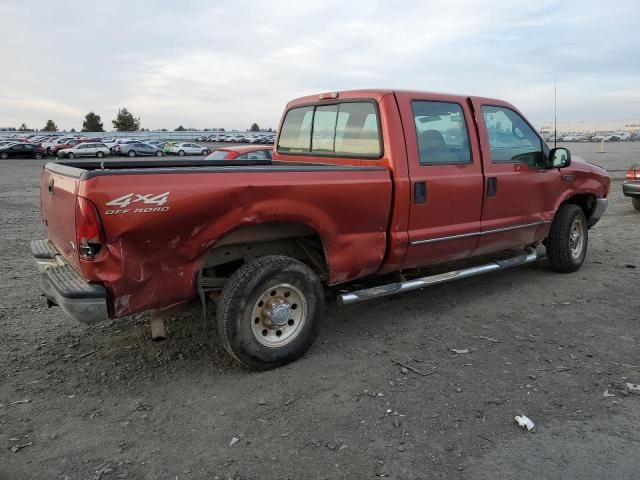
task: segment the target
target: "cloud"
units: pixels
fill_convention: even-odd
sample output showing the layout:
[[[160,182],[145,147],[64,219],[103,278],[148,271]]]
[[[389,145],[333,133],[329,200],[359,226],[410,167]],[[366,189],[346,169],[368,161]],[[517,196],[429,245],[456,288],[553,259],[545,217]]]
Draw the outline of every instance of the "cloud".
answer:
[[[49,1],[4,4],[0,65],[10,66],[0,77],[0,126],[26,124],[39,126],[52,117],[62,128],[80,127],[84,114],[91,110],[101,115],[106,126],[123,105],[140,117],[147,128],[206,127],[246,128],[255,121],[262,126],[276,127],[285,102],[305,94],[349,88],[389,87],[493,96],[511,101],[538,124],[553,117],[553,83],[557,72],[559,79],[559,118],[578,120],[618,119],[639,116],[640,100],[634,92],[640,78],[640,65],[632,51],[640,38],[635,23],[640,16],[640,5],[628,0],[611,5],[589,1],[498,1],[492,2],[427,0],[399,2],[369,1],[340,2],[335,0],[304,2],[246,0],[241,5],[203,1],[84,2],[65,0],[53,4]]]

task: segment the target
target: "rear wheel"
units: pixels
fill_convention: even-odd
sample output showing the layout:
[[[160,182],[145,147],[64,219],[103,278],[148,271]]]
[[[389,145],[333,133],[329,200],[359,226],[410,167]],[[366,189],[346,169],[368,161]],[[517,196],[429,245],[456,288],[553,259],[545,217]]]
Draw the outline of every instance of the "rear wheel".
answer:
[[[0,154],[0,159],[4,159],[3,160],[8,158],[8,154],[5,152],[1,153]]]
[[[558,272],[565,273],[577,271],[583,263],[586,256],[588,243],[588,229],[586,216],[583,211],[578,205],[572,204],[564,204],[558,210],[554,218],[546,244],[546,248],[548,259],[552,269]]]
[[[96,157],[98,158],[102,158],[104,157],[104,153],[100,151],[96,153]]]
[[[632,204],[635,209],[640,211],[640,197],[632,197]]]
[[[283,256],[264,256],[256,259],[244,265],[233,274],[224,287],[217,308],[218,329],[225,348],[232,357],[245,367],[260,370],[272,369],[293,361],[303,355],[313,342],[320,328],[323,319],[324,295],[319,279],[310,268],[294,259]]]
[[[35,159],[39,160],[43,158],[43,155],[40,153],[35,153],[34,156]]]
[[[71,152],[71,153],[68,154],[68,158],[73,159],[77,156],[75,154]]]

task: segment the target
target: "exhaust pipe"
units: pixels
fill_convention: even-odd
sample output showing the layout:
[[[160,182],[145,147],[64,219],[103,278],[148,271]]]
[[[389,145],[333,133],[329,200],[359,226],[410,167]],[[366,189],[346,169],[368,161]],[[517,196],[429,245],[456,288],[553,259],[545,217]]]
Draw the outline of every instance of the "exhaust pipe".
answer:
[[[535,262],[537,260],[544,257],[544,255],[538,255],[534,249],[524,254],[519,256],[497,261],[482,265],[468,268],[420,278],[403,282],[396,282],[389,284],[355,291],[339,295],[337,300],[339,305],[348,305],[375,298],[382,297],[423,288],[456,280],[466,278]]]

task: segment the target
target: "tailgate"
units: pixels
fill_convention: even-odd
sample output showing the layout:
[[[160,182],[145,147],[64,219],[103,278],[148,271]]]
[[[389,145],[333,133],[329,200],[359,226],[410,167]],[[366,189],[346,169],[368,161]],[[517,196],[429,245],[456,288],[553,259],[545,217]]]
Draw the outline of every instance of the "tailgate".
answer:
[[[76,270],[80,272],[79,259],[75,246],[76,242],[75,214],[76,202],[76,195],[79,179],[72,176],[54,172],[45,167],[41,178],[40,191],[41,210],[46,231],[49,239],[58,251]]]

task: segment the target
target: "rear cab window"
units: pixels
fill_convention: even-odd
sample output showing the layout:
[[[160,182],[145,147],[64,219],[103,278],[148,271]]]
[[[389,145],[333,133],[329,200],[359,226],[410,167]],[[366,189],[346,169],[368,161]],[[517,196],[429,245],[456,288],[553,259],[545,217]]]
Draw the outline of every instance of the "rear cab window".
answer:
[[[377,103],[371,100],[347,100],[334,103],[295,107],[290,109],[285,116],[277,146],[277,153],[287,155],[303,155],[318,157],[329,157],[371,159],[379,159],[383,154],[379,115]]]

